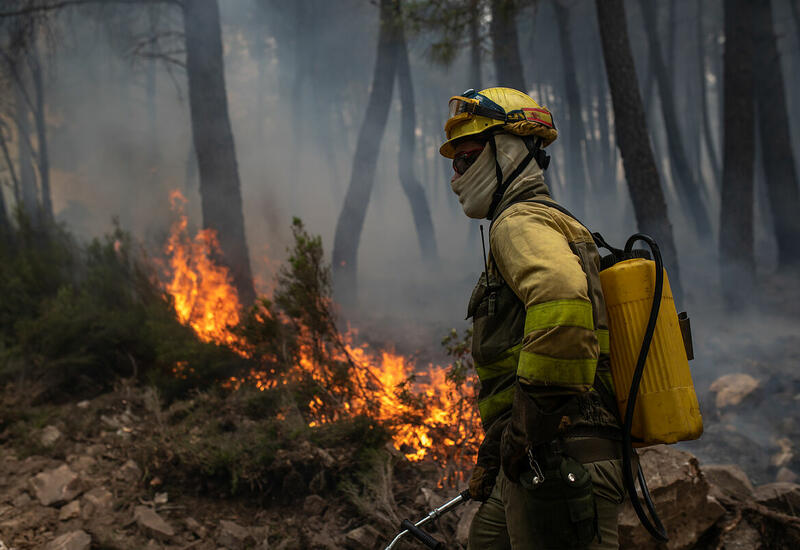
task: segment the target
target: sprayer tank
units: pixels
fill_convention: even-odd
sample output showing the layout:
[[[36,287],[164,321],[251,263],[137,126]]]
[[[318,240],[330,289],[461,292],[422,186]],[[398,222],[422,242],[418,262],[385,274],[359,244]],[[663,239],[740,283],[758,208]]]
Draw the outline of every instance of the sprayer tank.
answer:
[[[635,408],[632,429],[633,440],[640,446],[697,439],[702,434],[703,428],[698,402],[691,377],[687,355],[669,282],[665,271],[662,299],[653,339],[647,358]],[[610,338],[611,369],[621,414],[624,416],[631,382],[652,306],[655,281],[655,265],[653,261],[637,258],[619,262],[599,272],[608,314]]]

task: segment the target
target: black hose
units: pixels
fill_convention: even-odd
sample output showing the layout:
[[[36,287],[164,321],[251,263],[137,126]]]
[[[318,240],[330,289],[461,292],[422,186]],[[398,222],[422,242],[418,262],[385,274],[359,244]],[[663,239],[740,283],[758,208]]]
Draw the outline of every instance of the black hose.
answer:
[[[650,247],[655,263],[655,284],[653,300],[649,318],[631,383],[625,413],[623,429],[623,477],[626,489],[630,496],[633,507],[642,524],[651,535],[658,540],[664,542],[668,541],[666,530],[657,514],[648,489],[640,463],[638,467],[637,476],[641,491],[652,520],[647,516],[637,495],[635,482],[632,470],[632,458],[635,453],[632,444],[632,437],[631,432],[636,401],[647,357],[654,334],[663,292],[663,261],[657,243],[648,235],[638,233],[631,236],[625,244],[625,253],[631,252],[634,244],[638,241],[643,241]]]

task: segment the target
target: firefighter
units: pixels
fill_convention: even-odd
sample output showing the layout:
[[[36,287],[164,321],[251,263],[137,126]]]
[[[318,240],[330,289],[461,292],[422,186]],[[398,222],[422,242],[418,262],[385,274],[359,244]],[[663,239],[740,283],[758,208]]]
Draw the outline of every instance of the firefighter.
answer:
[[[622,477],[620,425],[609,366],[609,337],[605,306],[598,273],[600,256],[589,231],[552,198],[542,175],[550,160],[543,150],[558,137],[551,113],[522,91],[499,87],[478,92],[471,90],[450,99],[450,116],[445,125],[446,140],[439,152],[454,163],[451,185],[468,217],[491,220],[487,266],[471,296],[467,312],[474,322],[472,352],[481,384],[478,403],[485,435],[469,485],[471,497],[482,502],[470,528],[469,549],[514,549],[618,548],[617,514],[625,494]]]

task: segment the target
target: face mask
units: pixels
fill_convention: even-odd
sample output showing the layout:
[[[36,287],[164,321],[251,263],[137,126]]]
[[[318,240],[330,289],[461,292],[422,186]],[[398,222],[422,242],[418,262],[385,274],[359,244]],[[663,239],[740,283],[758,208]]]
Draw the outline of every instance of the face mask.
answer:
[[[487,217],[492,201],[492,196],[497,186],[497,178],[495,169],[494,154],[491,146],[487,144],[479,156],[464,174],[451,182],[451,187],[458,197],[464,211],[469,218],[480,219]]]

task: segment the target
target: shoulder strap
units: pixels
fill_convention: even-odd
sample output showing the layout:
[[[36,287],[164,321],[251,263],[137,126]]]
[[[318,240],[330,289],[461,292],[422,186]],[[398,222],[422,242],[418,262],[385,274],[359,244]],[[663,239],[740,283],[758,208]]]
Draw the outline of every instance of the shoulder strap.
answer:
[[[493,219],[490,229],[496,219],[499,218],[501,213],[511,206],[523,202],[531,202],[545,205],[560,211],[574,220],[587,230],[592,237],[595,244],[598,248],[605,248],[613,253],[617,252],[621,252],[609,245],[604,239],[600,233],[593,232],[580,220],[567,209],[563,206],[550,200],[530,198],[528,199],[524,198],[507,204]]]

